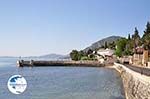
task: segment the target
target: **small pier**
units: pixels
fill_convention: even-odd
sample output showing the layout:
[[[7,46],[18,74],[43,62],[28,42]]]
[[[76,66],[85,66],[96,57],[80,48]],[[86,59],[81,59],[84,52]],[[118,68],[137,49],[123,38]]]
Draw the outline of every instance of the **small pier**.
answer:
[[[74,67],[72,66],[79,67],[77,66],[82,67],[103,67],[107,65],[103,64],[99,63],[101,62],[95,61],[38,61],[32,60],[28,61],[22,60],[18,60],[17,62],[17,66],[20,67],[39,67],[50,66],[54,66],[52,67],[57,66],[64,66],[68,67],[66,66],[71,67],[71,66]]]

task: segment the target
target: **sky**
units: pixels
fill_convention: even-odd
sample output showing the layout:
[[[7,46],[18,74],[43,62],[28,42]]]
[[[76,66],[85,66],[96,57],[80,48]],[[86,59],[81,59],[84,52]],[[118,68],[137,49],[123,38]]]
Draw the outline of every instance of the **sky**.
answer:
[[[81,50],[85,48],[95,42],[103,38],[114,35],[119,36],[123,36],[127,37],[128,33],[133,34],[135,26],[137,27],[141,35],[142,35],[146,25],[147,21],[150,21],[150,0],[0,0],[0,56],[35,56],[47,54],[52,53],[63,54],[67,54],[73,49]]]

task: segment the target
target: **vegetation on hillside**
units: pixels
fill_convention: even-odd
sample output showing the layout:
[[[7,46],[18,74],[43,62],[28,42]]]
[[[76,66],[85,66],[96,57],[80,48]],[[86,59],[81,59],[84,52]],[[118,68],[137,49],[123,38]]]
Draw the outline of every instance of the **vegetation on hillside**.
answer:
[[[117,36],[110,36],[108,37],[107,37],[98,41],[94,43],[90,46],[84,49],[83,51],[86,52],[90,49],[94,51],[99,49],[100,48],[107,48],[107,46],[110,47],[108,46],[112,44],[112,45],[119,39],[123,37]],[[114,46],[113,45],[113,47],[114,47]]]
[[[76,61],[83,60],[96,60],[96,59],[95,55],[94,55],[92,50],[90,49],[89,48],[88,52],[81,51],[73,50],[72,51],[70,54],[71,59]]]
[[[95,47],[90,47],[94,49],[87,48],[89,49],[86,49],[86,51],[82,51],[72,50],[72,52],[70,54],[71,59],[76,61],[81,60],[96,60],[95,53],[93,53],[93,51],[95,52],[100,49],[102,48],[105,49],[107,48],[115,50],[115,55],[119,57],[125,56],[132,55],[136,52],[136,48],[139,47],[144,48],[146,50],[150,50],[150,24],[148,21],[146,27],[146,28],[142,37],[140,37],[138,29],[137,30],[136,26],[134,32],[132,36],[129,34],[128,33],[128,38],[121,38],[121,37],[117,40],[118,37],[117,36],[115,40],[110,40],[113,41],[108,43],[109,40],[104,39],[101,41],[99,41],[100,45],[102,46],[98,47],[97,48],[98,43],[93,43],[96,45],[92,45]],[[111,39],[115,37],[110,37],[110,39]],[[101,44],[102,42],[105,44]],[[103,42],[104,40],[106,42]]]
[[[146,50],[150,50],[150,24],[148,21],[146,27],[146,28],[142,37],[140,37],[139,32],[137,28],[136,27],[134,33],[131,38],[130,34],[129,33],[127,40],[126,38],[122,38],[117,41],[116,44],[116,49],[115,54],[120,57],[126,55],[134,55],[132,54],[136,52],[136,48],[139,47],[144,48]]]

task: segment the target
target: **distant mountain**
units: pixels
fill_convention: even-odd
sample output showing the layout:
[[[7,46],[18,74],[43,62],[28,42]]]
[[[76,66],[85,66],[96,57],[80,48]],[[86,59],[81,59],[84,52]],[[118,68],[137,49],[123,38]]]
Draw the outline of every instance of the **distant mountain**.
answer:
[[[43,58],[56,59],[65,59],[70,58],[69,55],[65,55],[53,54],[48,54],[46,55],[38,56],[38,58]]]
[[[47,55],[36,56],[32,56],[22,57],[24,60],[24,58],[27,59],[49,59],[53,60],[64,59],[70,59],[70,56],[69,55],[65,55],[55,54],[45,54]]]
[[[21,59],[19,58],[24,59],[50,59],[54,60],[61,59],[70,59],[70,56],[68,55],[52,54],[48,54],[46,55],[36,56],[32,56],[20,57],[6,56],[0,56],[0,58],[10,58]]]
[[[0,56],[0,58],[17,58],[19,57],[11,56]]]
[[[104,46],[105,42],[107,42],[107,44],[112,43],[114,40],[114,42],[123,37],[117,36],[111,36],[106,38],[105,38],[94,43],[90,46],[84,49],[83,51],[87,52],[89,49],[94,50],[103,46]]]

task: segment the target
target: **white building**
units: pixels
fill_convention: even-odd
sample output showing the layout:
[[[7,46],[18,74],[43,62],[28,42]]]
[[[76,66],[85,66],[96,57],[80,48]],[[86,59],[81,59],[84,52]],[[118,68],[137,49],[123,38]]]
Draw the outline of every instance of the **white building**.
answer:
[[[104,57],[109,56],[113,56],[114,52],[114,50],[108,49],[101,49],[97,51],[97,54],[103,56]]]
[[[104,62],[107,56],[108,57],[112,57],[114,53],[114,50],[108,49],[99,49],[96,54],[96,56],[97,58],[100,63],[104,63]]]

